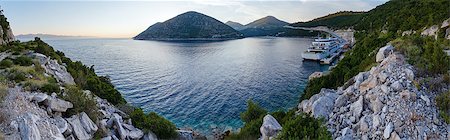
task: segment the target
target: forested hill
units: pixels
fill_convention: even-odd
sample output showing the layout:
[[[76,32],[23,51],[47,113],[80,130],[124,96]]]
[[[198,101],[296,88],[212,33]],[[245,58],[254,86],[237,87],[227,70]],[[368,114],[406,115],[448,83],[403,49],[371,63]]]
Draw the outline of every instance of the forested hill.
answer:
[[[291,26],[302,27],[306,27],[325,26],[335,29],[339,29],[353,27],[354,25],[360,21],[365,14],[364,12],[340,11],[342,12],[333,13],[323,17],[317,18],[313,20],[306,22],[299,22],[291,24]]]

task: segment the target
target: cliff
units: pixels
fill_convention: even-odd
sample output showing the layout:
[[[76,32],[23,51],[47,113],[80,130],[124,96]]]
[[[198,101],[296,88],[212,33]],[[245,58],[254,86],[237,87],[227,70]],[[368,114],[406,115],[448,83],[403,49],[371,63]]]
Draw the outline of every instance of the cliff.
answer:
[[[14,36],[10,27],[9,23],[3,13],[3,10],[0,9],[0,46],[1,44],[5,44],[7,43],[15,40]]]

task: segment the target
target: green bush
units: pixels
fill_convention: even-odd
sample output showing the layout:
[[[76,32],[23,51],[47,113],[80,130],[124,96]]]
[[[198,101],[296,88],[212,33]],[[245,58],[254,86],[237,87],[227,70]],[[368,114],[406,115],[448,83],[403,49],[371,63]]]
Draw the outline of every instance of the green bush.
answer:
[[[447,124],[450,124],[450,90],[449,92],[443,93],[440,95],[436,97],[436,99],[437,105],[440,111],[440,116],[444,119]]]
[[[67,110],[63,115],[67,117],[69,117],[76,114],[81,112],[85,112],[93,121],[97,122],[98,112],[98,108],[96,104],[96,102],[91,95],[86,94],[76,86],[67,86],[65,90],[65,94],[61,95],[62,99],[70,102],[73,104],[73,108]]]
[[[265,110],[257,104],[252,101],[253,100],[248,100],[247,103],[247,110],[244,112],[240,114],[240,117],[243,122],[250,122],[263,116],[267,114],[267,111]]]
[[[28,57],[22,56],[21,56],[17,57],[17,58],[13,60],[14,64],[22,66],[31,66],[33,63],[32,59]]]
[[[173,123],[153,112],[150,112],[150,113],[146,115],[140,108],[136,108],[130,115],[131,120],[132,118],[132,123],[137,127],[145,131],[151,131],[156,134],[158,138],[162,139],[166,139],[173,138],[177,137],[176,127]]]
[[[267,113],[267,111],[265,110],[257,104],[252,101],[253,100],[248,100],[247,103],[247,109],[246,111],[241,113],[240,117],[243,122],[244,122],[244,126],[241,128],[240,132],[235,134],[232,134],[229,136],[225,138],[229,140],[248,139],[258,139],[260,136],[260,130],[259,130],[263,122],[263,118]]]
[[[10,68],[13,64],[14,63],[10,60],[9,59],[5,59],[5,60],[0,61],[0,69]]]
[[[10,72],[8,76],[8,79],[16,82],[17,83],[24,81],[27,79],[25,75],[25,73],[19,71],[13,70],[11,71]]]
[[[322,120],[319,120],[304,114],[298,114],[300,115],[295,115],[284,123],[282,131],[278,135],[277,139],[283,140],[294,139],[311,139],[326,140],[330,140],[332,139],[331,135],[327,130],[327,129],[322,122]]]
[[[40,89],[41,92],[45,92],[49,94],[54,93],[58,93],[60,92],[60,88],[58,84],[52,83],[46,83],[48,84],[44,84]]]

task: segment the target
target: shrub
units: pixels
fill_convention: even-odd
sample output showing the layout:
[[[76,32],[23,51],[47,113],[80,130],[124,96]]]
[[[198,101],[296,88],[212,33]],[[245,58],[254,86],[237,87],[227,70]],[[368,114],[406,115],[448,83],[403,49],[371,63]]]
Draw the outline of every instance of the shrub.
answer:
[[[175,138],[177,136],[176,127],[173,123],[153,112],[150,112],[150,113],[146,115],[140,108],[136,108],[130,115],[131,120],[132,118],[132,123],[137,127],[147,132],[150,131],[154,132],[157,136],[158,138],[163,139]]]
[[[20,56],[13,60],[14,64],[16,64],[22,66],[29,66],[33,64],[33,62],[31,58],[23,56]]]
[[[231,134],[230,136],[226,137],[226,139],[233,139],[231,140],[238,139],[256,139],[260,137],[260,130],[259,130],[263,122],[263,118],[267,113],[267,111],[265,110],[257,104],[252,101],[253,100],[248,100],[247,103],[247,109],[244,113],[243,111],[240,116],[242,121],[246,124],[242,127],[239,133],[235,134]]]
[[[282,140],[287,139],[313,139],[328,140],[326,139],[332,140],[331,135],[327,130],[327,129],[322,122],[322,120],[319,120],[304,114],[298,114],[300,115],[295,115],[284,123],[282,131],[279,134],[277,138]]]
[[[26,79],[25,73],[20,71],[14,70],[13,70],[11,71],[10,72],[8,76],[8,79],[16,82],[17,83],[27,80]]]
[[[91,95],[87,95],[81,90],[78,87],[74,86],[68,86],[70,87],[66,87],[65,93],[61,98],[72,103],[73,104],[73,108],[67,110],[69,111],[65,112],[64,116],[69,117],[76,114],[81,112],[85,112],[93,121],[97,122],[98,110],[98,108],[95,101]]]
[[[5,60],[0,61],[0,69],[10,68],[13,64],[14,63],[10,60],[9,59],[5,59]]]
[[[60,88],[59,85],[58,85],[54,83],[48,83],[46,84],[45,84],[39,89],[43,92],[45,92],[49,94],[54,93],[58,93],[60,92]]]
[[[28,81],[24,83],[23,88],[28,91],[38,91],[41,87],[41,85],[34,81]]]
[[[440,116],[444,119],[447,124],[450,124],[450,90],[449,92],[443,93],[440,95],[436,97],[436,99],[437,105],[440,111]]]

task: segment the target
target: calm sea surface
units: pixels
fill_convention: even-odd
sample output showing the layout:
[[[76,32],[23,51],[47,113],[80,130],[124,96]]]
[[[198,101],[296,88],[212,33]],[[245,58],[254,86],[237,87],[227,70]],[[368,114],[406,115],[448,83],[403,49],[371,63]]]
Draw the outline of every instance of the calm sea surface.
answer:
[[[315,71],[325,71],[327,67],[314,62],[302,62],[301,54],[311,43],[313,39],[297,38],[246,38],[237,40],[207,43],[203,42],[186,43],[180,42],[137,41],[129,39],[70,39],[46,40],[50,45],[66,54],[71,59],[81,61],[87,65],[94,65],[97,74],[110,76],[112,82],[129,103],[142,108],[147,112],[154,111],[172,121],[179,127],[189,127],[204,133],[209,133],[212,127],[218,127],[228,129],[236,129],[243,125],[238,115],[246,109],[246,101],[251,99],[270,111],[285,110],[296,106],[300,94],[306,85],[308,76]]]

